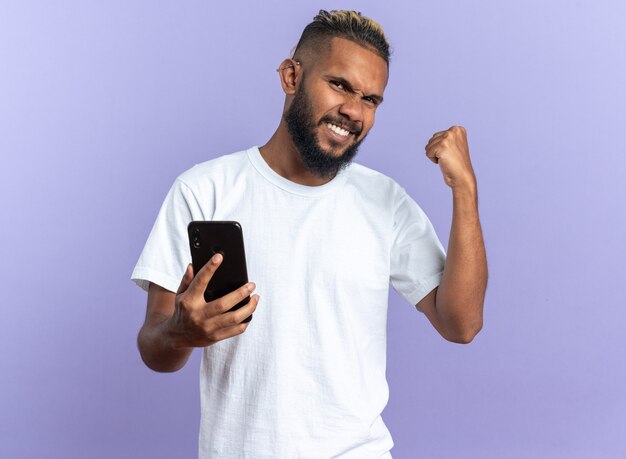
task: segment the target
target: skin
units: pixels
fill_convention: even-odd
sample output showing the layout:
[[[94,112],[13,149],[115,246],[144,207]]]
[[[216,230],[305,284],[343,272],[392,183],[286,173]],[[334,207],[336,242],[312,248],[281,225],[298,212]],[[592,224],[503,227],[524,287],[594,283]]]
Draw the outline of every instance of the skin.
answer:
[[[138,335],[138,345],[142,359],[149,368],[161,372],[169,372],[176,371],[184,366],[194,348],[209,346],[217,342],[243,333],[251,322],[240,323],[255,311],[259,300],[259,295],[252,295],[249,303],[235,311],[226,312],[250,294],[255,289],[255,284],[251,282],[228,294],[209,303],[204,301],[203,293],[214,272],[218,269],[224,257],[217,253],[194,277],[192,264],[188,266],[176,293],[171,292],[153,283],[149,286],[147,311],[145,321]]]
[[[325,123],[318,124],[316,131],[318,143],[330,155],[340,155],[350,146],[366,136],[374,124],[376,110],[382,101],[383,94],[388,80],[388,70],[386,62],[378,55],[366,48],[346,39],[333,38],[328,49],[321,52],[306,50],[294,59],[286,59],[279,66],[280,83],[286,96],[283,114],[287,111],[303,82],[312,105],[313,119],[318,123],[326,117],[342,121],[352,130],[360,129],[361,133],[358,137],[351,135],[345,141],[329,130]],[[290,136],[283,116],[275,133],[265,145],[260,148],[261,154],[267,163],[278,173],[293,182],[310,186],[317,186],[328,182],[333,177],[319,177],[307,170],[301,160],[296,146]]]
[[[487,266],[484,244],[478,215],[477,184],[471,163],[465,128],[454,126],[447,130],[435,133],[426,146],[426,156],[440,167],[445,183],[451,188],[453,196],[453,218],[442,282],[416,305],[445,339],[459,343],[469,343],[482,328],[484,298],[487,281]],[[301,87],[305,83],[318,145],[329,155],[342,155],[348,147],[363,138],[373,128],[376,110],[381,103],[388,78],[388,64],[373,51],[345,39],[333,38],[327,50],[306,50],[296,58],[284,60],[279,67],[280,83],[285,94],[284,115]],[[259,302],[259,295],[252,295],[249,303],[236,311],[226,312],[255,290],[252,282],[225,296],[208,303],[204,301],[203,293],[214,272],[219,268],[222,257],[218,254],[194,276],[192,266],[188,267],[175,294],[155,284],[149,286],[146,318],[137,338],[140,354],[148,367],[161,372],[175,371],[184,367],[194,347],[205,347],[245,332],[250,323],[239,323],[254,312]],[[274,134],[260,150],[265,161],[279,174],[293,182],[310,186],[320,186],[333,178],[321,177],[307,170],[289,133],[283,116]],[[338,137],[322,121],[329,118],[361,135],[350,134],[348,138]]]
[[[453,203],[453,216],[443,277],[440,285],[427,295],[415,307],[424,313],[438,332],[449,341],[465,344],[471,342],[483,327],[483,306],[488,276],[486,254],[478,212],[477,181],[471,164],[466,129],[460,126],[453,126],[446,130],[435,133],[428,142],[425,148],[426,156],[434,163],[439,165],[444,181],[452,189]]]

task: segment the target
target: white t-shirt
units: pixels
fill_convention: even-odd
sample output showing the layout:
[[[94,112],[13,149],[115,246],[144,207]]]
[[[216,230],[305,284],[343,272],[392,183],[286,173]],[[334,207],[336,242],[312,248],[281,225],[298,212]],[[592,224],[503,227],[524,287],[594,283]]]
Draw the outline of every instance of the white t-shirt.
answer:
[[[205,348],[200,369],[201,415],[199,449],[201,458],[388,458],[394,442],[380,415],[389,400],[386,376],[386,327],[389,283],[413,306],[440,283],[446,254],[427,216],[394,180],[354,162],[328,183],[313,187],[294,183],[277,174],[264,160],[257,147],[198,164],[178,177],[168,193],[131,278],[145,290],[151,282],[176,292],[190,257],[186,225],[193,220],[234,220],[242,224],[249,279],[255,282],[261,300],[245,333]]]

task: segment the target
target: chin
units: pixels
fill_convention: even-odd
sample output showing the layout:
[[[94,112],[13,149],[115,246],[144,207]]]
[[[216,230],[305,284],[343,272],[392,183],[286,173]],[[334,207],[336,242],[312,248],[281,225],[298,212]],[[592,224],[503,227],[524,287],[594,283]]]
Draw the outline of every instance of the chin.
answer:
[[[320,144],[318,140],[318,144],[324,152],[326,154],[333,157],[340,157],[348,151],[356,142],[352,142],[346,145],[340,144],[329,143],[325,145]]]
[[[346,148],[340,148],[342,149],[336,148],[331,147],[329,148],[324,148],[323,150],[326,155],[331,156],[336,158],[340,157],[344,155],[346,151]]]

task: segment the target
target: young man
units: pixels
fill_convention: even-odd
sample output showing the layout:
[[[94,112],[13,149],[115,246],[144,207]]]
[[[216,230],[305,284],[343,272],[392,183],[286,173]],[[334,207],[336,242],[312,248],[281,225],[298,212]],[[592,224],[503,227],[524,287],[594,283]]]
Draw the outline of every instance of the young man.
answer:
[[[202,163],[180,175],[168,194],[131,278],[148,291],[147,317],[138,338],[142,359],[155,371],[176,371],[185,364],[193,348],[205,348],[201,368],[201,396],[200,457],[257,457],[270,458],[323,457],[367,458],[391,457],[392,439],[380,415],[389,398],[385,370],[387,302],[389,284],[427,316],[441,335],[452,342],[469,343],[482,326],[482,308],[487,278],[486,260],[477,209],[477,187],[463,127],[454,127],[435,134],[426,147],[426,156],[440,166],[445,181],[453,190],[453,220],[447,257],[427,216],[399,185],[386,176],[351,161],[372,126],[387,83],[389,59],[388,45],[380,25],[354,11],[322,11],[305,29],[292,58],[282,62],[277,71],[286,97],[280,125],[267,144]],[[249,275],[254,281],[213,302],[205,303],[202,292],[223,259],[217,255],[193,277],[186,231],[191,220],[236,220],[243,227]],[[226,311],[256,290],[249,303],[235,312]],[[251,323],[240,322],[254,312]]]

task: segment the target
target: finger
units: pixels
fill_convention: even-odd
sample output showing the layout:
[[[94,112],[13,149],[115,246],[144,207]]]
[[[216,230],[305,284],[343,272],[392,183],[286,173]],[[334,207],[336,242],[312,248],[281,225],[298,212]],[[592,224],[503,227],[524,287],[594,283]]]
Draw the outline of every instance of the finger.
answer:
[[[434,146],[437,146],[447,141],[445,137],[439,137],[435,139],[430,141],[429,142],[425,147],[427,149],[428,149]]]
[[[433,138],[426,144],[425,148],[428,148],[448,141],[448,136],[442,136],[444,135]]]
[[[433,134],[429,141],[431,141],[441,136],[447,132],[449,131],[445,130],[443,131],[439,131]]]
[[[439,160],[439,159],[436,155],[436,154],[431,155],[427,154],[428,159],[432,161],[433,163],[438,164]]]
[[[211,344],[220,341],[242,334],[246,330],[248,326],[251,322],[245,323],[240,323],[236,325],[220,329],[211,334]]]
[[[440,150],[434,148],[426,151],[426,156],[433,162],[437,164],[439,161],[440,154]]]
[[[192,281],[188,289],[189,293],[194,296],[199,296],[204,298],[204,293],[209,282],[213,275],[220,265],[223,260],[223,256],[221,253],[217,253],[201,268]]]
[[[442,142],[439,141],[431,145],[427,145],[425,151],[427,157],[433,162],[437,164],[438,164],[440,156],[442,149]]]
[[[249,302],[235,311],[228,312],[223,314],[216,319],[216,323],[218,328],[228,328],[241,323],[249,316],[255,311],[259,301],[259,295],[255,295],[251,297]]]
[[[193,267],[190,263],[187,267],[180,284],[176,293],[177,295],[185,291],[189,286],[193,279]]]
[[[223,296],[212,301],[211,303],[213,310],[216,314],[221,314],[227,311],[239,303],[244,299],[249,296],[256,286],[253,282],[249,282],[241,287]]]

